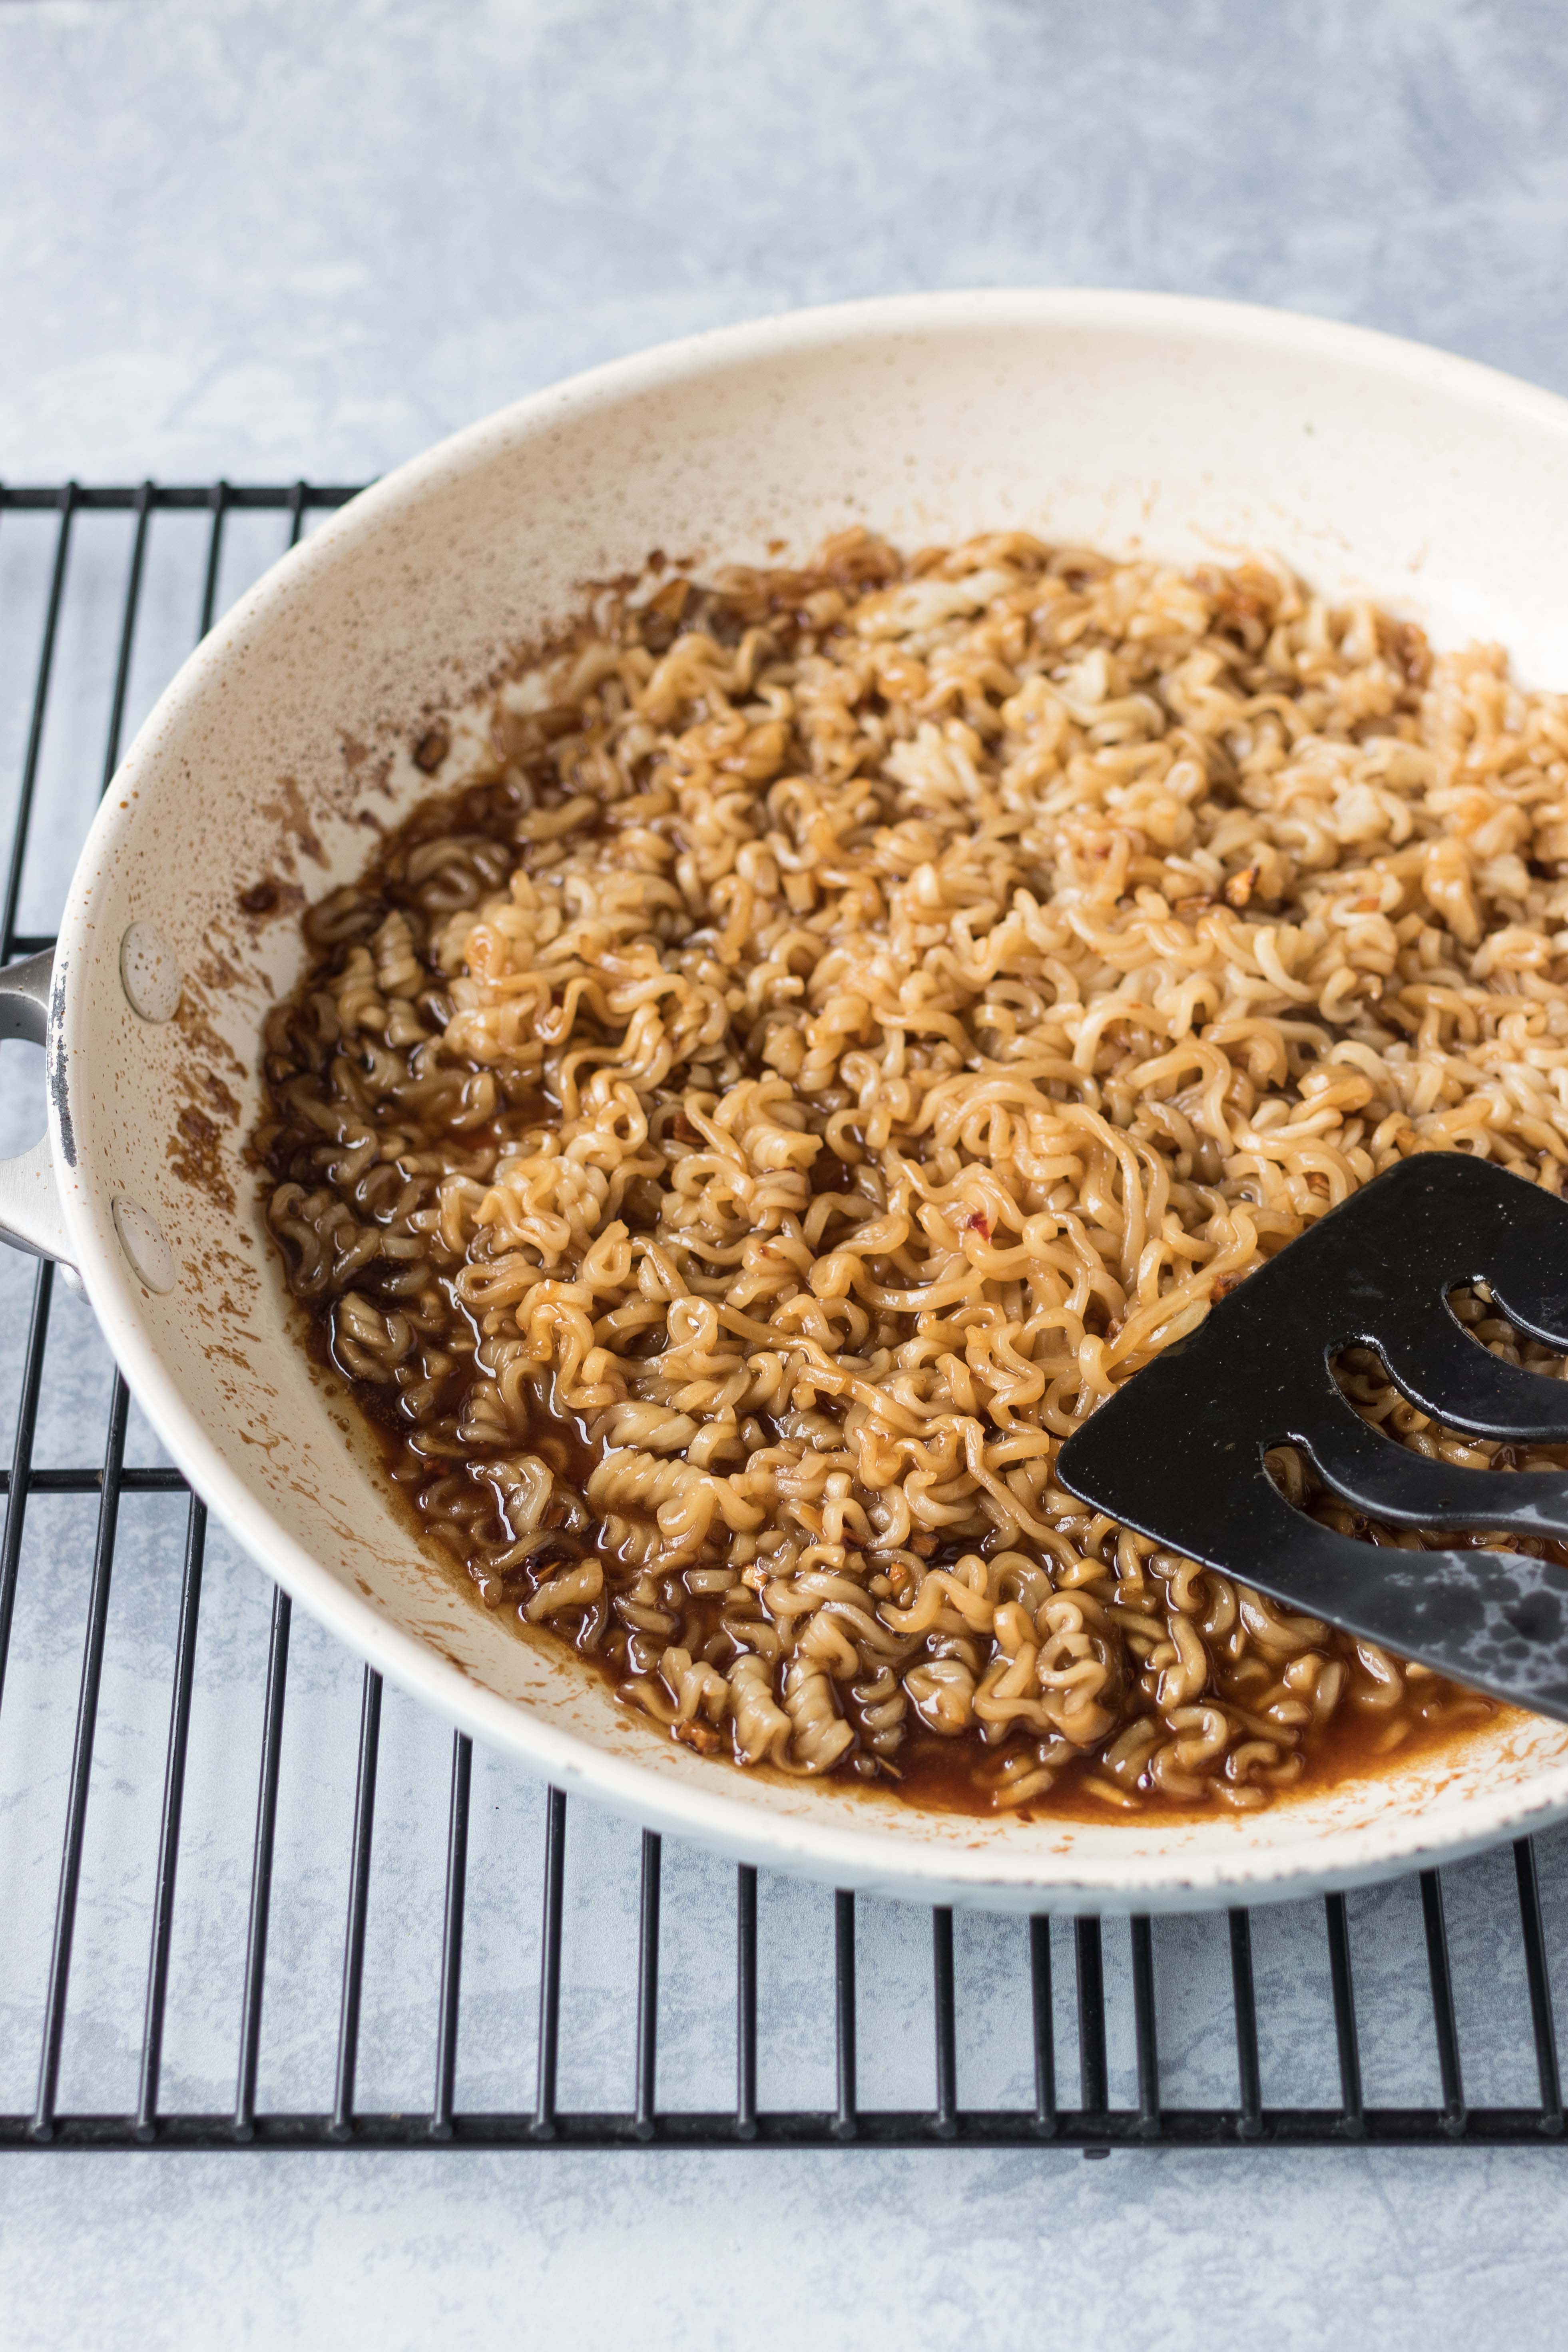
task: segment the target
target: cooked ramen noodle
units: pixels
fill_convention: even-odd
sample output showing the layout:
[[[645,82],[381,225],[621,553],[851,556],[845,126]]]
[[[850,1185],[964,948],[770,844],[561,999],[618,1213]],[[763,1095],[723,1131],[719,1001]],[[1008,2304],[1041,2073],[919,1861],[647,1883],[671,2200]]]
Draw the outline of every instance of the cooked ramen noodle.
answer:
[[[570,635],[413,747],[434,791],[363,877],[308,912],[309,973],[267,1028],[268,1217],[294,1288],[371,1416],[411,1507],[494,1607],[595,1660],[626,1704],[701,1754],[784,1772],[936,1787],[978,1808],[1263,1807],[1346,1739],[1358,1758],[1430,1740],[1491,1712],[1487,1702],[1118,1528],[1054,1483],[1058,1447],[1089,1412],[1309,1223],[1405,1154],[1464,1150],[1560,1192],[1568,1149],[1568,700],[1517,688],[1495,646],[1434,657],[1421,632],[1364,604],[1331,606],[1272,562],[1190,572],[1000,534],[905,557],[858,530],[831,541],[807,570],[669,571],[601,593]],[[1406,1445],[1458,1462],[1555,1466],[1561,1454],[1462,1441],[1426,1422],[1363,1357],[1342,1370],[1360,1408]],[[1458,1301],[1479,1344],[1556,1370],[1478,1291]],[[1368,1528],[1279,1455],[1279,1479],[1328,1522],[1411,1549],[1422,1536]]]

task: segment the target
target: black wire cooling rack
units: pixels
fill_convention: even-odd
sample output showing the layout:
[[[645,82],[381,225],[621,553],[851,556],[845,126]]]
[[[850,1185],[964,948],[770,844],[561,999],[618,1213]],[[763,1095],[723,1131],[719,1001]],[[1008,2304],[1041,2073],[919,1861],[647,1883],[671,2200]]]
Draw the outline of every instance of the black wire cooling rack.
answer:
[[[563,2024],[567,1799],[552,1790],[542,1807],[542,1899],[535,1985],[507,2028],[538,2041],[531,2101],[496,2108],[458,2102],[458,2054],[475,1761],[466,1737],[452,1739],[434,2001],[424,2023],[428,2103],[394,2111],[356,2102],[383,1710],[380,1677],[363,1674],[330,2108],[270,2107],[258,2098],[291,1631],[289,1598],[274,1596],[266,1646],[258,1755],[229,1756],[223,1769],[257,1776],[247,1874],[234,1878],[240,1983],[205,1989],[213,2006],[239,2015],[231,2103],[172,2105],[162,2094],[207,1531],[205,1508],[171,1467],[126,1461],[130,1397],[113,1375],[98,1465],[37,1465],[36,1439],[51,1375],[56,1269],[40,1263],[13,1340],[0,1321],[0,1361],[9,1359],[16,1409],[0,1547],[0,1707],[4,1707],[29,1504],[47,1496],[77,1496],[94,1530],[47,1563],[29,1551],[26,1571],[87,1589],[74,1729],[60,1792],[24,1771],[5,1818],[63,1822],[51,1929],[40,1943],[43,1975],[32,2104],[0,2115],[0,2147],[153,2147],[1053,2146],[1097,2156],[1125,2146],[1563,2144],[1563,2117],[1541,1877],[1531,1841],[1512,1848],[1516,1924],[1500,1918],[1495,1865],[1488,1901],[1510,1965],[1523,1967],[1514,2054],[1535,2097],[1507,2105],[1467,2103],[1443,1880],[1432,1870],[1418,1880],[1426,1967],[1418,1995],[1437,2096],[1423,2104],[1380,2105],[1363,2093],[1363,2022],[1352,1979],[1352,1932],[1363,1968],[1380,1921],[1331,1895],[1321,1908],[1331,2000],[1322,2007],[1324,2064],[1339,2095],[1324,2104],[1265,2101],[1259,2033],[1268,2005],[1294,2006],[1297,1977],[1261,1999],[1249,1911],[1231,1910],[1220,1997],[1234,2040],[1234,2096],[1204,2105],[1165,2103],[1157,2032],[1156,1926],[1148,1919],[1002,1922],[1016,1937],[989,2001],[1010,1996],[1022,2014],[1022,2098],[978,2107],[960,2098],[960,2000],[952,1912],[900,1913],[900,1936],[929,1942],[930,2101],[876,2109],[861,2102],[869,2022],[905,2040],[916,2027],[913,2000],[857,2002],[857,1898],[834,1897],[823,2008],[832,2098],[817,2107],[759,2102],[759,1874],[743,1865],[700,1926],[733,1992],[706,2005],[701,2032],[734,2084],[730,2105],[682,2105],[669,2063],[659,2072],[662,1848],[657,1834],[642,1834],[629,1971],[636,2002],[627,2105],[570,2109],[556,2097]],[[179,1587],[166,1674],[168,1724],[156,1823],[134,2102],[104,2111],[61,2096],[62,2050],[84,1986],[72,1973],[91,1801],[104,1802],[94,1771],[118,1538],[127,1513],[161,1496],[184,1513],[154,1528],[153,1579]],[[155,518],[181,516],[205,534],[193,580],[202,635],[221,608],[226,547],[241,518],[262,516],[288,544],[353,491],[309,485],[169,487],[148,482],[134,488],[0,488],[0,521],[34,533],[34,616],[8,632],[17,689],[12,830],[0,911],[0,961],[41,950],[50,932],[21,923],[51,801],[46,737],[61,724],[57,674],[81,538],[117,517],[123,586],[103,640],[108,713],[100,789],[114,772],[129,713],[152,698],[132,691]],[[1129,2059],[1118,2071],[1131,2095],[1112,2099],[1107,1951],[1112,1937]],[[31,895],[56,894],[91,807],[72,804],[53,826],[54,870]],[[0,1880],[0,1955],[16,1920]],[[1404,1959],[1406,1995],[1422,1972],[1418,1940]]]

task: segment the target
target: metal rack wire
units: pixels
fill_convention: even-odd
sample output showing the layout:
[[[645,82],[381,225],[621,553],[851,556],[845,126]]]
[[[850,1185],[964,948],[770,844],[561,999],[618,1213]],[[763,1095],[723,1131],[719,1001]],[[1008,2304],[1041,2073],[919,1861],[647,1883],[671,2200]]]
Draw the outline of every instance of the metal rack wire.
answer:
[[[1128,1952],[1134,2098],[1111,2103],[1105,1928],[1091,1916],[1058,1927],[1058,1949],[1068,1941],[1077,2101],[1062,2095],[1051,1922],[1031,1919],[1019,1942],[1015,1990],[1027,2017],[1034,2095],[1013,2106],[968,2106],[960,2099],[958,1978],[952,1912],[930,1913],[931,2103],[879,2110],[861,2105],[856,1897],[836,1895],[832,1933],[833,2105],[769,2108],[759,2102],[759,1874],[744,1864],[734,1873],[732,1938],[734,2100],[724,2109],[681,2107],[659,2074],[661,1839],[642,1834],[635,1965],[636,2034],[627,2105],[575,2111],[559,2104],[568,1801],[553,1790],[545,1804],[533,2104],[500,2111],[460,2106],[458,2067],[474,1759],[464,1736],[452,1738],[429,2105],[416,2110],[369,2110],[356,2101],[383,1706],[381,1678],[363,1674],[331,2107],[308,2112],[258,2104],[291,1633],[289,1597],[272,1599],[246,1909],[234,2097],[226,2112],[170,2107],[162,2085],[207,1528],[203,1503],[189,1495],[182,1547],[170,1543],[160,1573],[179,1582],[134,2105],[105,2113],[62,2105],[60,2074],[121,1506],[187,1491],[173,1468],[126,1462],[129,1395],[113,1375],[100,1464],[50,1468],[34,1461],[56,1286],[55,1268],[39,1263],[19,1349],[17,1398],[0,1545],[0,1705],[3,1708],[28,1504],[46,1496],[96,1497],[80,1667],[32,2105],[0,2115],[0,2147],[158,2147],[1053,2146],[1093,2155],[1147,2146],[1563,2145],[1563,2112],[1537,1851],[1529,1840],[1513,1848],[1514,1879],[1538,2099],[1509,2105],[1471,2105],[1465,2095],[1452,1956],[1439,1873],[1422,1874],[1420,1895],[1438,2098],[1429,2105],[1378,2105],[1365,2098],[1348,1904],[1332,1895],[1324,1903],[1339,2099],[1328,2105],[1265,2103],[1252,1917],[1241,1908],[1227,1916],[1236,2096],[1221,2105],[1173,2105],[1162,2097],[1154,1930],[1146,1917],[1130,1921]],[[0,961],[42,950],[49,937],[19,926],[74,536],[89,516],[132,517],[101,774],[106,788],[120,756],[153,518],[166,512],[207,516],[198,635],[218,614],[226,527],[239,513],[277,514],[291,545],[313,518],[353,496],[349,488],[243,486],[193,486],[0,488],[0,513],[53,517],[0,912]]]

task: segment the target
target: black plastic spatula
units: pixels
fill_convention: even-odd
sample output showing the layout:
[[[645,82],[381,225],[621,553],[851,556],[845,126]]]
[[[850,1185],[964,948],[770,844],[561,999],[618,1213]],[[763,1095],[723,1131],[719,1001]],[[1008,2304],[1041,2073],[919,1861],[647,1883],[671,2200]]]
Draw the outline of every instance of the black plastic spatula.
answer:
[[[1377,1349],[1395,1386],[1423,1412],[1463,1433],[1497,1441],[1568,1442],[1568,1384],[1500,1361],[1466,1332],[1447,1302],[1456,1287],[1483,1280],[1510,1322],[1552,1349],[1568,1353],[1568,1205],[1527,1181],[1463,1153],[1427,1153],[1405,1161],[1329,1213],[1215,1307],[1194,1334],[1172,1345],[1100,1407],[1062,1448],[1056,1475],[1073,1496],[1156,1542],[1288,1605],[1505,1700],[1568,1721],[1568,1570],[1529,1555],[1482,1549],[1415,1550],[1377,1546],[1320,1526],[1284,1496],[1264,1465],[1266,1450],[1287,1442],[1300,1448],[1329,1488],[1370,1519],[1439,1532],[1483,1530],[1568,1540],[1568,1475],[1456,1467],[1414,1454],[1363,1421],[1339,1387],[1331,1366],[1342,1349],[1361,1344]]]

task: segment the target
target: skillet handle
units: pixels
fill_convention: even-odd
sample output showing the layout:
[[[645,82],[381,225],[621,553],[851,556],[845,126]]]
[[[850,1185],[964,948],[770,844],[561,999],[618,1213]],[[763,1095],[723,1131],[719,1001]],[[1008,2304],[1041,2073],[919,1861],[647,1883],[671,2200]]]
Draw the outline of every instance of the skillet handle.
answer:
[[[0,1161],[0,1241],[33,1255],[60,1262],[75,1282],[55,1175],[49,1139],[47,1135],[26,1152]],[[0,1040],[15,1038],[43,1045],[47,1040],[54,951],[49,949],[0,969]]]

